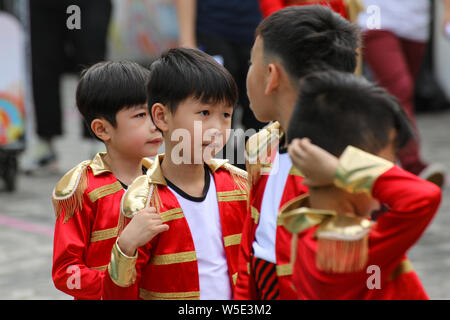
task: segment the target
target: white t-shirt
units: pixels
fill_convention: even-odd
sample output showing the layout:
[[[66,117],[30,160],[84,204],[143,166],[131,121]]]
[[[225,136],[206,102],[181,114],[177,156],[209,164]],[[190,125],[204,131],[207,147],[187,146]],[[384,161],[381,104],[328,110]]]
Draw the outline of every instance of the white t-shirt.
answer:
[[[255,232],[255,239],[252,245],[255,257],[268,261],[272,263],[276,263],[275,244],[276,237],[277,217],[281,199],[284,191],[288,175],[292,166],[292,162],[287,152],[280,154],[277,152],[274,159],[271,170],[264,192],[260,214],[260,220]]]
[[[374,28],[391,31],[399,37],[414,41],[425,42],[429,39],[430,8],[430,0],[363,0],[366,10],[360,13],[358,19],[358,23],[363,30]],[[379,17],[379,23],[377,23],[377,17]]]
[[[228,270],[228,268],[222,236],[222,230],[219,209],[215,185],[213,177],[208,170],[209,180],[209,186],[205,186],[206,196],[201,198],[195,198],[188,195],[169,182],[169,188],[176,197],[187,220],[194,243],[198,266],[200,289],[200,300],[228,300],[232,298],[232,293]]]

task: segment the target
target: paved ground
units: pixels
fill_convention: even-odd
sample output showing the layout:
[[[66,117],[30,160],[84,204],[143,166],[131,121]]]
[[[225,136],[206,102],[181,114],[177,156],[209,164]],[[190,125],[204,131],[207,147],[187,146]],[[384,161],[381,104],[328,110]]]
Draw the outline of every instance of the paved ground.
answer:
[[[55,289],[51,279],[52,243],[52,232],[54,219],[50,196],[53,187],[58,179],[58,175],[33,177],[19,176],[17,192],[11,194],[0,191],[0,299],[68,299],[72,298]],[[418,244],[410,251],[409,256],[431,298],[436,299],[450,299],[450,224],[450,186],[444,191],[444,199],[439,213]],[[89,156],[89,145],[80,139],[80,127],[73,100],[74,81],[66,81],[63,87],[65,100],[66,135],[56,142],[61,162],[61,171],[65,171]],[[423,141],[423,151],[427,159],[445,164],[450,168],[450,111],[441,114],[421,115],[418,119]]]

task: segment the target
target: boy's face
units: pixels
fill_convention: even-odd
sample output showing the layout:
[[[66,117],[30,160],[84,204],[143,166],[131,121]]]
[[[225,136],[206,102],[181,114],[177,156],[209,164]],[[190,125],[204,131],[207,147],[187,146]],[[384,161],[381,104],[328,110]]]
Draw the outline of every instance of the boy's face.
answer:
[[[247,93],[250,103],[250,108],[253,112],[255,116],[259,121],[266,122],[274,120],[273,109],[273,104],[269,98],[265,93],[265,89],[267,84],[267,65],[264,61],[264,54],[263,41],[261,36],[257,36],[254,43],[251,53],[250,66],[248,71],[246,85],[247,83]]]
[[[177,155],[182,155],[185,162],[196,163],[201,163],[215,156],[224,146],[229,137],[229,132],[233,111],[233,107],[223,103],[213,105],[205,104],[192,98],[188,98],[180,103],[174,113],[166,110],[167,120],[164,128],[157,126],[165,132],[166,147],[169,143],[175,148],[179,143],[182,150],[178,152],[179,148],[172,156]],[[185,148],[190,150],[190,156],[184,153]]]
[[[157,130],[150,117],[148,109],[146,105],[140,105],[128,108],[121,109],[116,115],[116,126],[115,128],[111,126],[111,135],[110,146],[120,153],[129,157],[137,158],[150,157],[156,155],[161,144],[163,142],[161,133]]]

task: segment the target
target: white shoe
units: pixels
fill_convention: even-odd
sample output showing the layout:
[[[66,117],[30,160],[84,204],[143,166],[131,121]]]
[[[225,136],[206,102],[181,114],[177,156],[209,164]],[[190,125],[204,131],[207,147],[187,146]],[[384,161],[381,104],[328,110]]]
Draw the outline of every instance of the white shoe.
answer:
[[[26,174],[33,174],[42,171],[58,172],[57,160],[57,156],[52,146],[51,142],[39,138],[35,144],[31,145],[29,149],[25,152],[22,158],[20,167],[22,171]]]
[[[442,189],[445,183],[445,179],[446,169],[442,164],[437,163],[433,163],[431,164],[430,164],[424,169],[422,171],[419,175],[422,179],[426,180],[435,184],[441,188]]]

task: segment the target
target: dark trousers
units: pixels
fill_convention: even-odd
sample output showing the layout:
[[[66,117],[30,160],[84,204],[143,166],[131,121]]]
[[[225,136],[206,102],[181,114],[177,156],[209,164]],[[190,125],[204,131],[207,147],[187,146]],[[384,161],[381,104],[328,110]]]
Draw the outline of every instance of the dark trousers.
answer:
[[[66,72],[80,72],[83,68],[105,59],[106,47],[106,38],[112,7],[110,0],[30,0],[31,44],[32,66],[32,81],[37,133],[40,138],[48,139],[62,134],[62,116],[60,90],[60,79],[62,74]],[[73,14],[65,12],[70,5],[76,5],[80,7],[81,29],[69,30],[66,25],[68,18]],[[84,137],[90,137],[89,130],[83,124],[83,133]]]
[[[414,93],[415,83],[421,67],[422,61],[426,47],[425,43],[408,40],[400,38],[391,32],[383,30],[370,30],[364,34],[363,56],[373,72],[379,85],[385,88],[398,99],[408,116],[415,130],[416,135],[416,139],[410,141],[399,154],[399,160],[403,168],[415,174],[419,174],[427,165],[422,161],[420,153],[420,138],[418,129],[415,118]]]

